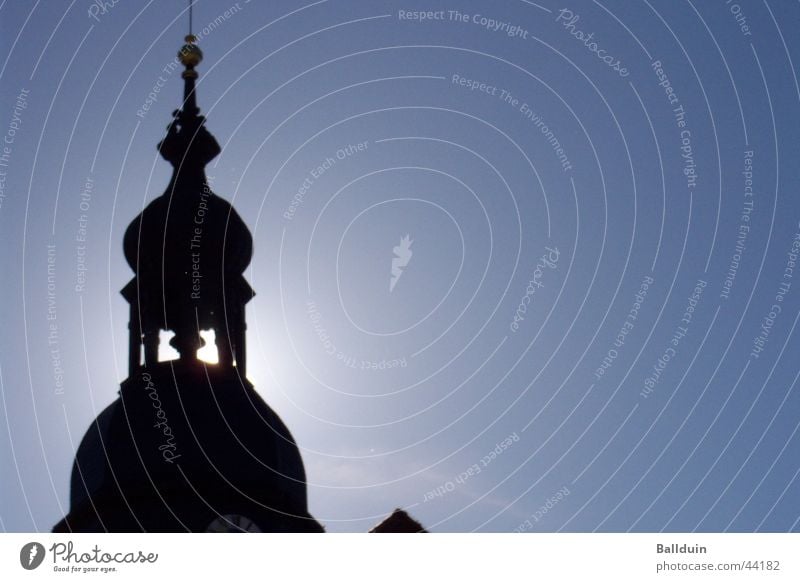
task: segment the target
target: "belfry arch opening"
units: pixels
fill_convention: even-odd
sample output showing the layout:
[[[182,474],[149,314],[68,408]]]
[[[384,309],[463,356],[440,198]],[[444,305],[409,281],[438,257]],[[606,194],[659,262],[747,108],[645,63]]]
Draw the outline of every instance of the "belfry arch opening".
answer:
[[[219,353],[216,344],[216,332],[212,329],[200,330],[200,335],[206,344],[197,351],[197,359],[208,364],[219,364]],[[158,362],[164,362],[178,360],[180,356],[179,352],[172,347],[169,342],[175,337],[175,333],[168,330],[160,330],[159,337]]]

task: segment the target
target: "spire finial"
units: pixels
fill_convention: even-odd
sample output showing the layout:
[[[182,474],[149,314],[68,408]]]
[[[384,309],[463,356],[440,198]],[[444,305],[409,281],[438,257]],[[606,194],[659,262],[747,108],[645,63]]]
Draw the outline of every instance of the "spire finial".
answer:
[[[181,48],[178,54],[179,59],[186,69],[183,73],[183,78],[191,77],[196,78],[197,74],[193,69],[203,60],[203,54],[199,47],[196,45],[197,39],[194,35],[190,34],[185,37],[185,43]]]
[[[202,51],[196,45],[197,39],[193,34],[193,0],[188,0],[189,20],[189,30],[188,34],[185,38],[185,43],[181,48],[178,54],[180,61],[186,68],[182,75],[184,79],[190,78],[197,78],[197,73],[193,70],[203,59]]]
[[[200,112],[196,105],[196,100],[194,92],[195,84],[198,74],[194,69],[202,61],[203,57],[202,52],[196,43],[198,39],[192,33],[193,0],[189,0],[189,33],[185,38],[185,43],[178,52],[178,57],[180,61],[185,67],[181,77],[185,80],[183,115],[188,118],[195,116]]]

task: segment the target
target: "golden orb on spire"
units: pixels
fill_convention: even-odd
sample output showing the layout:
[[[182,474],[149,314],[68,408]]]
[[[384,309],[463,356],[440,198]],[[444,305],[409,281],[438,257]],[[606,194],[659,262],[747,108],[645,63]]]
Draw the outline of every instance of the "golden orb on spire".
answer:
[[[203,57],[202,51],[200,49],[196,44],[196,37],[193,35],[186,35],[185,40],[186,44],[182,46],[178,53],[178,57],[184,66],[190,69],[195,67],[202,61]]]

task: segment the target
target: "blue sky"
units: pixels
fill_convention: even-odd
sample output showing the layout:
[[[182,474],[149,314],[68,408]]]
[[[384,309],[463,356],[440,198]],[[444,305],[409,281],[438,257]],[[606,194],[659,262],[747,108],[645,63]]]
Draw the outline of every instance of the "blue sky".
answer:
[[[199,68],[199,104],[224,151],[207,169],[215,192],[233,203],[253,233],[255,252],[246,276],[258,295],[248,306],[249,376],[265,400],[282,416],[302,448],[312,513],[331,531],[365,531],[399,505],[435,531],[796,531],[800,528],[798,340],[800,273],[794,263],[800,226],[798,41],[791,26],[800,16],[800,4],[788,2],[611,1],[531,2],[238,2],[199,0],[193,18],[205,59]],[[92,419],[115,398],[127,371],[127,306],[119,292],[132,275],[122,256],[123,230],[144,205],[164,191],[171,170],[155,151],[183,91],[178,69],[170,66],[188,28],[184,2],[75,2],[0,3],[0,133],[0,228],[4,335],[0,352],[0,528],[9,531],[48,531],[67,511],[69,473],[75,448]],[[392,271],[396,247],[406,244],[405,259]]]

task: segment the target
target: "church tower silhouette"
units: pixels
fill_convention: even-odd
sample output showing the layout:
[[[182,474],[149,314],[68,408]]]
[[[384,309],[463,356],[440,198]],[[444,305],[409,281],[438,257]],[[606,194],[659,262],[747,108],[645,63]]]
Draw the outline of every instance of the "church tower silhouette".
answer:
[[[320,524],[308,513],[304,466],[296,443],[281,419],[259,396],[246,378],[245,305],[255,295],[242,275],[252,256],[252,235],[231,205],[211,191],[203,168],[222,150],[206,128],[196,103],[195,84],[202,54],[191,34],[178,54],[183,65],[184,99],[157,150],[175,168],[168,188],[135,218],[124,235],[124,254],[135,275],[121,292],[130,305],[129,340],[129,377],[122,383],[118,398],[95,419],[81,442],[73,465],[69,514],[53,528],[53,532],[154,532],[207,531],[322,532]],[[209,364],[198,359],[197,352],[204,344],[200,331],[213,330],[219,363]],[[175,333],[170,343],[181,356],[176,361],[159,361],[159,343],[162,330]]]

